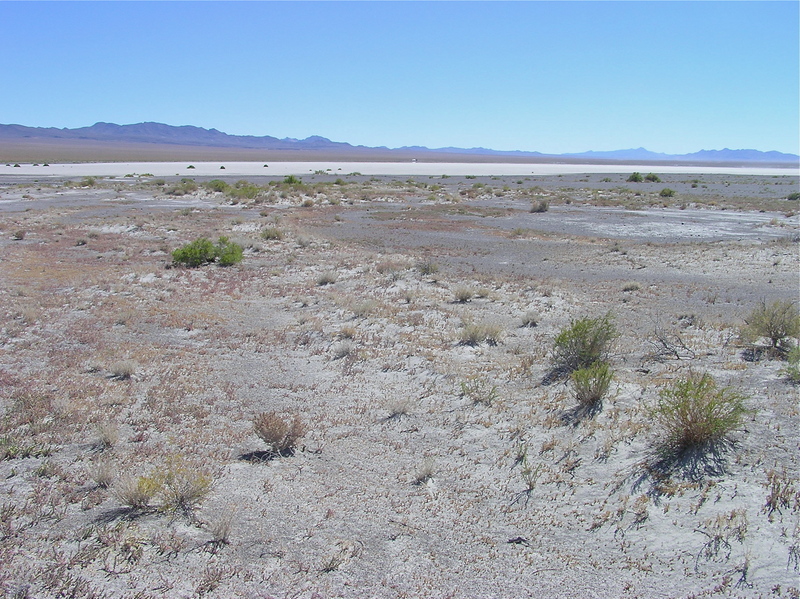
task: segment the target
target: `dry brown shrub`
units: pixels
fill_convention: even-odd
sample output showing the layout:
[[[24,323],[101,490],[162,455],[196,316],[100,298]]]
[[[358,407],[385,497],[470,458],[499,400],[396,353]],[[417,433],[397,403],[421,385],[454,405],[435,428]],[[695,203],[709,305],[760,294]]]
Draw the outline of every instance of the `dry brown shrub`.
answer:
[[[259,438],[267,444],[271,453],[278,455],[290,455],[294,452],[297,442],[305,433],[305,426],[298,415],[294,415],[291,420],[286,420],[275,412],[265,412],[256,416],[254,420],[254,431]]]

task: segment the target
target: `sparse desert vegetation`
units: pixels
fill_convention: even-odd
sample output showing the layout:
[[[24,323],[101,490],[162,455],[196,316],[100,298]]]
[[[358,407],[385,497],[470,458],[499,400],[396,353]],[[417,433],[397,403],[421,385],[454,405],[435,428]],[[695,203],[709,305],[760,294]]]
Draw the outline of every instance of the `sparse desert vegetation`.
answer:
[[[0,182],[0,596],[17,597],[464,597],[579,596],[628,597],[797,597],[800,538],[797,281],[800,226],[787,198],[798,178],[663,175],[625,187],[628,173],[579,177],[417,177],[400,179],[325,172],[242,181],[219,176],[194,183],[143,176],[68,182]],[[531,197],[547,202],[547,211],[531,213]],[[667,185],[675,199],[659,195]]]

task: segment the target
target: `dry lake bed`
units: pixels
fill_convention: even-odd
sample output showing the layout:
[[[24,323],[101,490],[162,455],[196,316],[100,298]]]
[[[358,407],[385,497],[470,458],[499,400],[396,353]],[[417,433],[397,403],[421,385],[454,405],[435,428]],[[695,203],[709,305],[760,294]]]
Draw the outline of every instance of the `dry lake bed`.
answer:
[[[800,206],[797,174],[659,173],[650,181],[628,182],[631,172],[395,175],[321,168],[298,174],[205,172],[45,175],[2,167],[0,193],[0,596],[20,598],[311,597],[800,597],[800,423],[797,386],[788,379],[789,362],[742,330],[757,306],[800,300]],[[704,373],[744,402],[747,412],[724,441],[667,461],[657,407],[669,388]],[[605,356],[613,374],[607,391],[591,412],[580,412],[574,380],[554,370],[555,339],[581,318],[609,322],[616,333]],[[173,264],[173,251],[203,236],[216,244],[221,236],[244,248],[241,261],[190,268]],[[274,452],[253,427],[263,413],[297,427],[294,448]]]

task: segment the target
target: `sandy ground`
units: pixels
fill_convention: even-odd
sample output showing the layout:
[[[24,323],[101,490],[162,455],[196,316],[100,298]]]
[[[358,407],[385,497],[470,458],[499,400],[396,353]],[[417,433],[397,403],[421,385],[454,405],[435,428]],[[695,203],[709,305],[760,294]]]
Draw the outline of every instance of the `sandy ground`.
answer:
[[[318,175],[292,187],[260,174],[263,194],[253,200],[235,199],[202,187],[178,196],[180,175],[158,183],[149,178],[31,182],[0,178],[0,406],[3,410],[0,472],[0,597],[800,597],[800,419],[797,389],[780,373],[787,363],[755,355],[738,336],[743,320],[760,300],[798,299],[800,222],[787,195],[798,188],[797,176],[664,175],[662,182],[632,186],[620,175],[485,176],[470,174],[414,177]],[[652,413],[662,388],[691,372],[706,372],[746,396],[751,412],[724,451],[665,473],[655,468],[659,434]],[[575,318],[611,314],[620,333],[612,351],[613,389],[594,418],[570,419],[576,401],[569,381],[546,384],[554,337]],[[172,268],[170,251],[200,236],[229,236],[247,248],[242,263],[231,267]],[[264,411],[300,415],[307,428],[295,454],[261,460],[266,445],[253,433],[253,418]],[[212,484],[179,510],[162,493],[138,510],[121,501],[123,482],[139,475],[151,481],[208,479]],[[463,344],[464,331],[474,323],[492,328],[498,343]],[[671,340],[676,353],[665,354],[657,339]],[[667,200],[658,194],[667,185],[678,193]],[[547,200],[544,213],[529,209]]]

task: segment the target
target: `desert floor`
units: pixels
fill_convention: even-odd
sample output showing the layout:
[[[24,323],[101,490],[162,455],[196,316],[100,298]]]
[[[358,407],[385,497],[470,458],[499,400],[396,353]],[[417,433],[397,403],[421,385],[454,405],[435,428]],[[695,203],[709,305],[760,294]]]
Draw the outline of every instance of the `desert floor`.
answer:
[[[800,597],[800,426],[798,391],[781,372],[787,366],[740,339],[744,320],[760,301],[798,300],[800,230],[796,175],[662,174],[660,183],[628,183],[625,174],[386,176],[318,170],[291,182],[278,177],[172,176],[42,178],[18,173],[0,178],[0,597],[644,597]],[[663,434],[653,413],[662,389],[693,371],[747,396],[748,416],[726,446],[665,466],[659,449]],[[577,318],[611,316],[619,333],[612,350],[613,383],[599,413],[578,418],[571,381],[549,377],[555,336]],[[245,247],[244,260],[233,266],[176,267],[170,252],[200,237],[228,237]],[[306,428],[295,453],[270,457],[252,425],[263,412],[299,417]],[[208,189],[210,178],[226,179],[226,192]],[[147,497],[134,506],[133,490]]]

